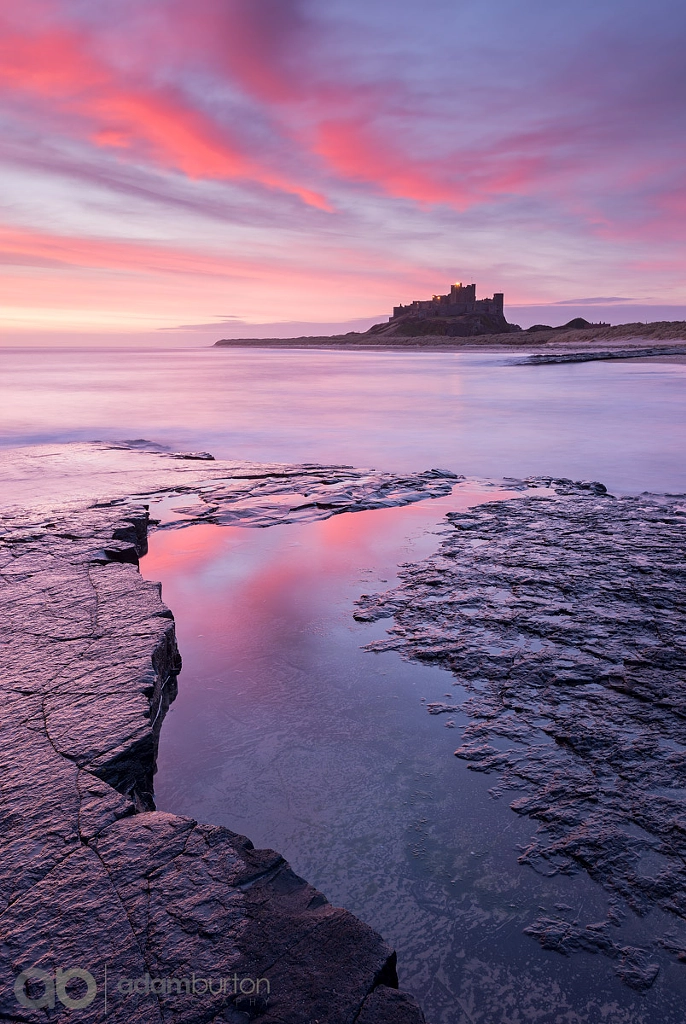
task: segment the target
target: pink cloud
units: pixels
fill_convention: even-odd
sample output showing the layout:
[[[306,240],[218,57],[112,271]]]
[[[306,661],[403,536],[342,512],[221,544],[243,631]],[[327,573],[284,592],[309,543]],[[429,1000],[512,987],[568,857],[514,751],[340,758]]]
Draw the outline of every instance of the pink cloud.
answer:
[[[0,87],[5,94],[31,97],[44,112],[57,111],[61,116],[61,127],[77,138],[87,138],[97,146],[113,148],[144,158],[161,168],[180,171],[191,178],[250,181],[297,196],[310,206],[329,210],[329,204],[321,194],[257,160],[228,131],[189,103],[179,91],[161,86],[156,88],[138,78],[123,79],[96,51],[85,34],[56,27],[21,32],[4,17],[0,7]]]
[[[276,259],[261,261],[217,255],[164,245],[113,239],[67,236],[20,228],[0,227],[0,260],[7,264],[58,266],[154,273],[250,278],[259,279],[271,273],[281,276],[300,275],[302,271]]]
[[[353,249],[338,248],[332,252],[323,247],[294,253],[289,249],[260,258],[195,250],[189,247],[107,238],[63,235],[44,231],[5,226],[0,226],[0,263],[17,266],[78,268],[151,275],[182,275],[270,284],[287,287],[295,283],[323,296],[335,287],[337,294],[374,295],[392,282],[404,281],[405,285],[422,277],[429,283],[435,275],[428,272],[420,274],[390,253],[382,261],[378,253],[365,254]]]
[[[0,0],[0,94],[5,109],[3,143],[11,188],[21,195],[20,168],[31,176],[33,194],[21,199],[10,216],[36,224],[35,231],[7,228],[0,234],[1,260],[33,267],[41,281],[66,279],[71,266],[80,288],[84,281],[125,281],[129,292],[160,286],[161,308],[186,275],[191,303],[185,317],[207,317],[197,299],[205,276],[213,297],[224,279],[239,281],[232,302],[263,282],[273,310],[292,300],[291,317],[331,318],[324,304],[348,297],[335,315],[359,315],[446,286],[454,258],[483,269],[478,285],[516,290],[529,274],[534,294],[547,273],[551,295],[570,274],[579,276],[573,290],[591,288],[581,246],[622,265],[641,252],[648,263],[657,242],[667,260],[683,241],[684,201],[680,177],[683,163],[679,82],[683,79],[683,56],[666,36],[646,55],[642,25],[636,51],[611,50],[617,26],[604,39],[563,8],[558,50],[547,46],[533,0],[525,0],[515,19],[522,27],[520,50],[483,37],[468,46],[460,18],[444,21],[445,33],[429,34],[424,13],[410,5],[314,4],[307,0],[133,0],[87,3],[59,0]],[[53,235],[41,228],[71,216],[69,227]],[[186,241],[135,242],[145,232]],[[121,238],[88,238],[103,223]],[[548,253],[560,241],[559,267],[549,267]],[[335,217],[319,215],[336,195]],[[625,288],[621,272],[603,288]],[[521,259],[530,239],[533,253]]]
[[[384,79],[363,82],[329,74],[316,60],[319,28],[297,0],[178,0],[134,12],[135,24],[98,23],[61,23],[59,0],[27,0],[30,16],[21,28],[16,25],[16,6],[0,0],[0,27],[4,28],[0,54],[0,86],[7,94],[32,99],[37,117],[52,117],[58,130],[140,165],[179,172],[191,179],[248,182],[297,197],[316,209],[331,210],[322,188],[313,187],[318,166],[328,177],[427,206],[445,203],[458,211],[511,196],[551,197],[583,218],[585,181],[596,185],[605,176],[630,191],[653,177],[660,164],[654,153],[623,167],[617,151],[604,161],[614,129],[593,118],[542,119],[536,127],[494,125],[489,141],[470,141],[468,120],[462,135],[458,121],[446,127],[427,109],[405,107],[402,97],[407,86]],[[254,103],[260,129],[249,123],[248,109],[236,107],[229,124],[221,89],[241,89]],[[194,76],[208,74],[218,92],[212,102],[202,103]],[[401,109],[409,130],[398,137],[386,115]],[[612,213],[606,209],[588,218],[590,229],[601,232]],[[441,154],[432,151],[432,134],[440,125]]]
[[[423,205],[441,203],[461,211],[499,195],[526,194],[532,190],[550,168],[550,158],[545,154],[541,138],[507,140],[489,148],[461,151],[457,146],[454,152],[435,158],[417,157],[402,151],[380,132],[361,120],[347,119],[320,123],[313,148],[339,176],[371,184],[389,196],[413,200]]]

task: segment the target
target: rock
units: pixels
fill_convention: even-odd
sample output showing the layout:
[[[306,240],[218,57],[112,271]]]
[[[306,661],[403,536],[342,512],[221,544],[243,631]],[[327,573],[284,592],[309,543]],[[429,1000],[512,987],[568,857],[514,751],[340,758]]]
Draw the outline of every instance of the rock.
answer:
[[[188,497],[186,508],[176,509],[173,520],[162,524],[163,529],[204,522],[260,527],[291,522],[307,522],[324,519],[339,513],[398,506],[429,498],[448,495],[460,477],[449,471],[435,469],[403,476],[346,466],[260,464],[191,458],[152,449],[146,441],[115,445],[105,443],[41,446],[4,450],[0,456],[0,479],[4,481],[0,507],[16,506],[24,516],[27,508],[44,508],[46,519],[57,501],[58,508],[79,510],[92,503],[94,492],[99,494],[97,507],[133,507],[171,497]]]
[[[611,922],[607,921],[587,925],[581,928],[562,919],[540,918],[525,929],[525,933],[537,939],[544,949],[552,950],[567,956],[574,952],[601,953],[615,961],[615,973],[625,984],[639,992],[645,992],[652,986],[659,973],[659,965],[650,961],[648,951],[639,947],[621,945],[613,941],[607,933]]]
[[[601,351],[541,353],[528,356],[520,365],[562,364],[589,361],[642,358],[650,356],[673,355],[686,355],[686,346],[671,346],[662,346],[627,348],[620,351],[609,350]],[[543,330],[541,324],[528,330]]]
[[[428,704],[427,702],[426,709],[431,715],[437,715],[447,713],[454,713],[460,710],[459,706],[446,704],[441,702],[433,702]]]
[[[407,1014],[411,1009],[411,1001],[408,996],[384,985],[380,985],[368,997],[355,1024],[400,1024],[407,1019]],[[423,1016],[417,1020],[423,1020]]]
[[[544,874],[586,872],[640,916],[657,907],[686,920],[686,632],[683,625],[686,608],[686,497],[646,495],[614,498],[597,482],[542,478],[522,482],[522,486],[542,485],[556,493],[526,495],[447,515],[453,529],[432,558],[401,568],[398,588],[360,600],[366,618],[393,609],[394,623],[387,638],[368,645],[371,650],[397,650],[405,657],[450,668],[465,692],[458,709],[472,719],[456,752],[474,770],[500,774],[497,792],[516,791],[512,809],[539,822],[538,833],[518,859]],[[640,988],[654,969],[648,966],[623,970],[623,980]],[[457,709],[435,701],[426,705],[433,715]]]
[[[388,322],[373,325],[365,334],[377,338],[412,337],[432,336],[441,337],[473,337],[491,335],[499,335],[518,332],[522,329],[518,325],[509,323],[504,316],[494,313],[471,313],[447,317],[423,317],[409,313],[395,318]]]
[[[211,454],[206,452],[188,452],[186,453],[173,453],[172,458],[200,461],[215,461],[215,457]]]
[[[0,523],[0,602],[4,626],[0,641],[0,683],[4,710],[0,757],[3,785],[0,807],[0,911],[2,919],[0,974],[0,1019],[25,1022],[74,1020],[115,1024],[242,1022],[257,1018],[267,1024],[372,1020],[417,1024],[425,1020],[413,999],[398,995],[394,953],[375,932],[344,910],[333,907],[271,850],[259,850],[230,830],[154,810],[153,780],[159,731],[175,692],[180,662],[171,612],[162,603],[159,585],[142,580],[136,564],[146,545],[148,511],[130,501],[126,488],[161,495],[208,483],[218,515],[266,487],[263,522],[287,521],[299,500],[288,488],[306,486],[317,495],[349,488],[345,508],[411,500],[413,478],[422,495],[448,485],[432,476],[403,479],[332,467],[264,467],[214,463],[199,471],[156,451],[73,446],[5,454],[5,500],[16,498],[26,481],[49,478],[52,458],[65,485],[60,505],[7,510]],[[83,498],[94,463],[109,481],[96,506]],[[336,512],[313,504],[310,516],[323,518]]]

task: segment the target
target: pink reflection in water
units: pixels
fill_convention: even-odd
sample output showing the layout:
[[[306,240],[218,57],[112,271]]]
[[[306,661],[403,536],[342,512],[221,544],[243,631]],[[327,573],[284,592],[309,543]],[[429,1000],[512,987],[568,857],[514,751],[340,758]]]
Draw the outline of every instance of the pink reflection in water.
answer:
[[[447,511],[471,506],[477,501],[514,496],[514,492],[483,487],[472,483],[458,485],[449,497],[403,507],[340,515],[302,527],[292,524],[260,530],[203,525],[154,533],[142,569],[146,578],[163,581],[163,597],[175,614],[182,652],[202,647],[203,664],[210,670],[227,664],[227,659],[279,658],[290,649],[302,648],[307,634],[326,618],[325,606],[346,597],[352,610],[354,600],[369,589],[386,589],[394,583],[398,563],[424,557],[438,547],[441,516]]]
[[[200,526],[154,533],[142,569],[146,577],[163,581],[163,596],[175,614],[184,664],[177,698],[162,729],[156,796],[160,809],[224,825],[282,853],[298,873],[381,932],[398,951],[402,982],[424,1005],[429,1019],[451,1022],[464,989],[464,964],[480,965],[473,983],[478,996],[490,971],[513,992],[527,993],[533,983],[560,992],[559,1003],[580,1008],[579,1020],[592,1020],[585,1007],[634,997],[619,990],[606,957],[589,964],[550,958],[522,933],[528,907],[582,901],[600,921],[606,914],[603,892],[586,877],[541,877],[518,866],[517,853],[531,842],[534,824],[510,811],[508,800],[490,800],[491,780],[452,757],[465,717],[455,713],[458,730],[445,729],[445,718],[427,715],[423,701],[465,697],[454,676],[433,666],[404,661],[394,652],[372,655],[361,647],[375,636],[382,636],[389,622],[356,623],[351,616],[356,597],[392,586],[399,562],[419,560],[437,550],[444,512],[505,496],[509,493],[462,483],[450,497],[401,508],[337,516],[324,522],[259,529]],[[623,1024],[635,1019],[624,1012],[615,1019]]]

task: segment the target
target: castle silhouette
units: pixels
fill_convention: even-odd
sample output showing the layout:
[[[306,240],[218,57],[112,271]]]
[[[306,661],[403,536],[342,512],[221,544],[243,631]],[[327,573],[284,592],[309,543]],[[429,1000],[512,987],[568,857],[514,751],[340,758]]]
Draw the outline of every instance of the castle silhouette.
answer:
[[[421,319],[439,317],[448,317],[461,316],[466,314],[483,313],[504,317],[504,293],[494,293],[493,298],[476,299],[476,283],[464,285],[460,282],[452,285],[449,293],[442,295],[435,295],[429,300],[414,301],[407,305],[394,306],[392,320],[409,314]]]

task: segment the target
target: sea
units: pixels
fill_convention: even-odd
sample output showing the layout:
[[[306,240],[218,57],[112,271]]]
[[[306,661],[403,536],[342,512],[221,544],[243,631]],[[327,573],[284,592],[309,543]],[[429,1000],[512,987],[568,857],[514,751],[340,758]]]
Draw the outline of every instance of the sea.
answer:
[[[682,1024],[686,999],[686,966],[663,956],[657,980],[647,993],[634,992],[617,978],[611,958],[583,952],[567,957],[542,947],[523,930],[535,917],[569,915],[584,923],[606,919],[610,897],[585,874],[543,876],[517,861],[536,832],[536,823],[511,811],[511,795],[495,792],[497,777],[471,771],[453,754],[467,720],[460,712],[433,717],[425,709],[431,701],[460,702],[460,689],[450,672],[364,649],[371,640],[383,638],[389,622],[357,623],[353,617],[356,599],[394,586],[399,565],[429,557],[440,544],[446,512],[513,494],[511,480],[543,475],[602,481],[612,493],[686,493],[686,364],[642,360],[527,366],[522,354],[214,348],[132,350],[46,348],[0,349],[0,445],[7,446],[90,440],[149,440],[179,451],[208,451],[218,458],[291,463],[342,464],[405,473],[438,467],[466,476],[451,495],[401,508],[341,515],[322,522],[255,529],[206,525],[154,531],[140,571],[162,584],[164,599],[174,613],[183,662],[178,696],[162,728],[155,788],[157,808],[225,826],[279,852],[333,904],[345,907],[379,931],[397,952],[400,984],[418,998],[430,1024]],[[655,910],[645,919],[628,912],[615,940],[650,949],[674,923]]]

